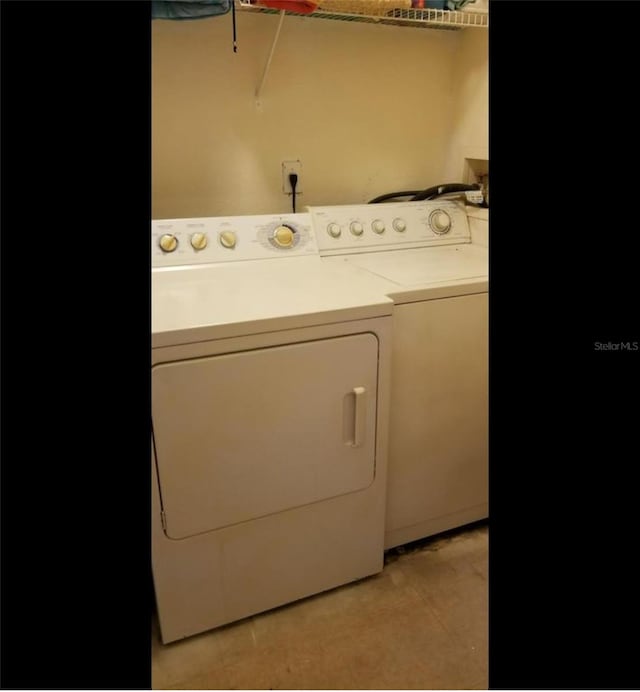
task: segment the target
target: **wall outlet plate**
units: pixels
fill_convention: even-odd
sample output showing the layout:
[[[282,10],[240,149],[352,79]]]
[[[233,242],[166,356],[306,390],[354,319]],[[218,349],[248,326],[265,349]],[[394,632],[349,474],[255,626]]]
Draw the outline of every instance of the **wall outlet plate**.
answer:
[[[293,161],[284,161],[282,164],[282,189],[283,193],[290,195],[293,193],[289,179],[289,174],[294,173],[298,175],[298,179],[296,187],[296,195],[302,194],[301,175],[301,163],[298,159]]]

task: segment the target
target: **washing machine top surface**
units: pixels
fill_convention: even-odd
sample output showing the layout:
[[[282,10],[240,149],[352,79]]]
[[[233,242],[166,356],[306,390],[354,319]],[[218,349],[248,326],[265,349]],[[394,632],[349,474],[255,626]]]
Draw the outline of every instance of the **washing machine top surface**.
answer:
[[[152,221],[152,347],[174,345],[381,316],[391,314],[392,301],[376,290],[362,285],[353,286],[348,276],[321,261],[309,214],[289,214],[164,220]]]
[[[452,200],[434,200],[414,203],[399,203],[383,205],[359,205],[339,207],[311,207],[310,210],[323,261],[357,277],[359,283],[373,290],[377,287],[397,303],[484,291],[488,291],[488,253],[486,247],[473,244],[465,207]]]
[[[354,265],[370,271],[399,285],[408,287],[437,282],[449,282],[470,279],[487,279],[487,249],[467,244],[415,249],[410,251],[399,250],[395,252],[373,253],[350,256],[347,260]]]

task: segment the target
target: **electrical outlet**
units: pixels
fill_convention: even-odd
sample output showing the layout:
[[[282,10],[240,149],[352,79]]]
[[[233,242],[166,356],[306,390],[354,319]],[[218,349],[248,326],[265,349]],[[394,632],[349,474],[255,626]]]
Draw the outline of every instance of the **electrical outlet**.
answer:
[[[294,161],[286,161],[282,163],[282,189],[285,194],[291,195],[293,192],[289,179],[289,174],[294,173],[298,175],[298,179],[296,187],[296,195],[302,194],[301,177],[301,163],[298,159]]]

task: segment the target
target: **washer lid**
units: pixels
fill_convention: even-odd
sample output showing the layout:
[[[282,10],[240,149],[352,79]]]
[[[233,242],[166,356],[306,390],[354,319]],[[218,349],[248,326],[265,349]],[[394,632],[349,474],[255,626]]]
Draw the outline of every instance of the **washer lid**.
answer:
[[[420,286],[434,283],[473,279],[477,278],[486,279],[488,275],[488,255],[486,248],[465,244],[377,253],[362,254],[349,256],[348,262],[404,287]]]

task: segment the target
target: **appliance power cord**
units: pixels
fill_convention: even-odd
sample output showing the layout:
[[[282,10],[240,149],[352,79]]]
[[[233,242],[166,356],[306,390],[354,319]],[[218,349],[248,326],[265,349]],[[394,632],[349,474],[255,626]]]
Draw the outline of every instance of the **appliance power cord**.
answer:
[[[289,173],[289,181],[291,185],[292,193],[292,209],[293,213],[296,213],[296,188],[298,180],[298,175],[295,173]]]

